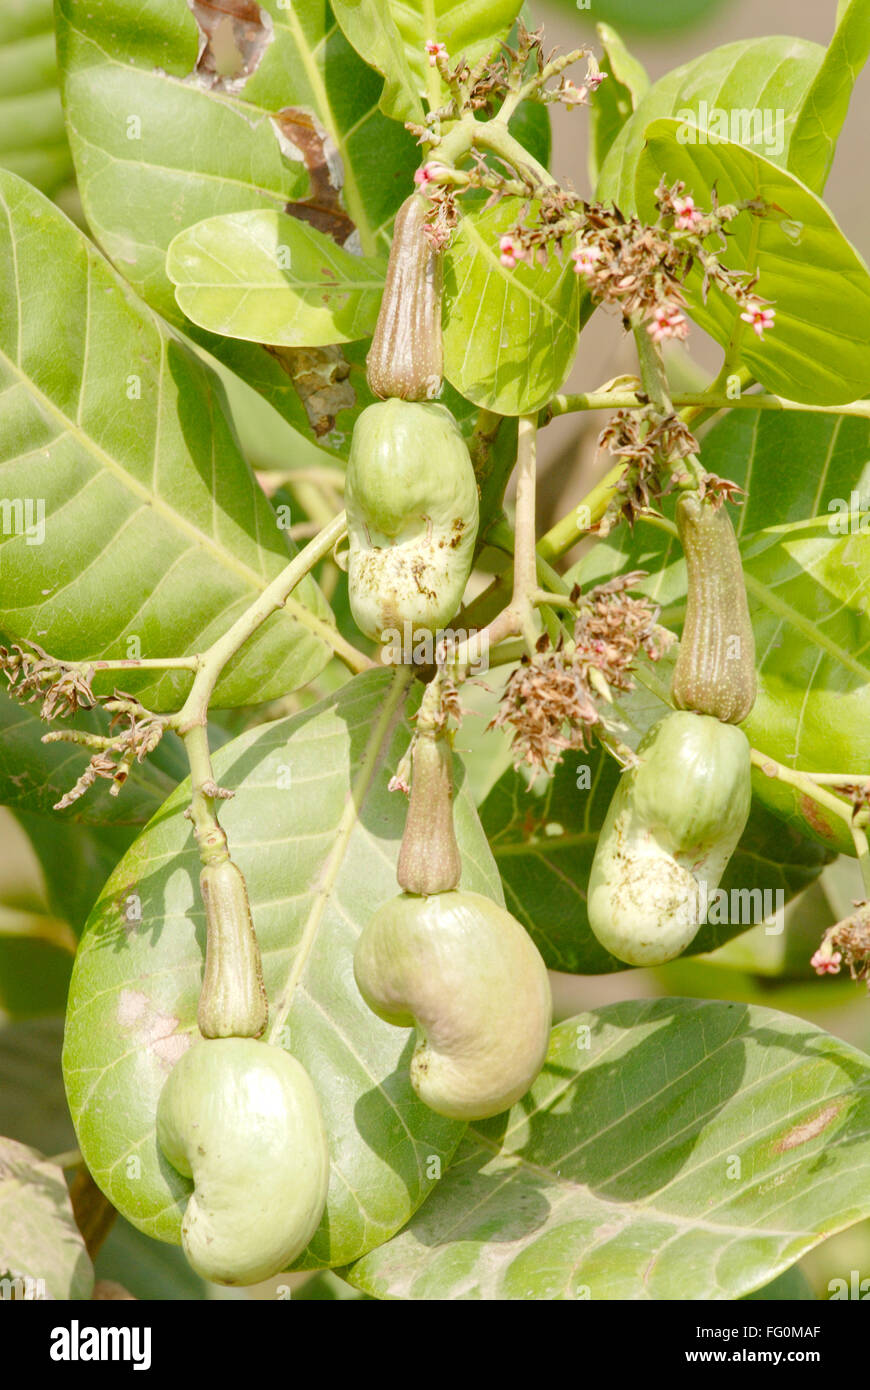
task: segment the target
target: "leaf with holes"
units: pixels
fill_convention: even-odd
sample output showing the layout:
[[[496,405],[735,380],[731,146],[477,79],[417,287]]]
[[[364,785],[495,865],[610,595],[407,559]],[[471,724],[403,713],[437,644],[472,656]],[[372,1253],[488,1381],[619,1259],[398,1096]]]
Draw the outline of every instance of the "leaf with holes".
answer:
[[[352,1266],[345,1276],[374,1297],[410,1300],[714,1300],[739,1298],[768,1283],[829,1235],[870,1215],[870,1062],[866,1054],[792,1016],[732,1003],[664,999],[616,1004],[564,1022],[553,1031],[547,1065],[528,1095],[507,1115],[473,1126],[441,1184],[403,1232]]]
[[[324,1111],[333,1175],[325,1218],[302,1262],[306,1267],[345,1263],[399,1230],[432,1187],[434,1155],[446,1166],[463,1126],[435,1115],[415,1097],[408,1075],[413,1035],[380,1022],[363,1003],[353,980],[352,955],[356,937],[374,910],[398,891],[394,874],[407,804],[387,786],[409,739],[401,718],[409,673],[378,670],[358,677],[327,701],[294,717],[261,726],[219,749],[214,759],[216,778],[236,793],[221,812],[233,856],[246,876],[270,1002],[270,1040],[292,1051],[310,1074]],[[183,785],[121,861],[94,910],[77,954],[67,1018],[64,1067],[70,1105],[87,1165],[113,1204],[147,1234],[177,1243],[190,1186],[159,1155],[153,1128],[157,1099],[168,1072],[194,1036],[203,963],[204,919],[197,888],[199,860],[184,812],[190,791]],[[456,801],[457,832],[463,855],[463,886],[502,901],[498,877],[465,784]],[[133,893],[141,905],[141,917],[128,919],[124,905]],[[133,1155],[141,1161],[141,1173],[127,1168]]]
[[[63,1170],[49,1162],[37,1151],[10,1139],[0,1137],[0,1299],[89,1299],[93,1286],[93,1269],[82,1238],[75,1224]]]
[[[590,931],[586,907],[586,887],[599,835],[621,772],[614,759],[597,745],[592,751],[568,753],[551,778],[530,784],[526,775],[509,768],[492,787],[479,811],[500,873],[509,910],[527,927],[550,969],[571,973],[594,974],[626,970],[625,964],[611,955]],[[726,869],[720,887],[728,896],[729,911],[717,907],[710,917],[734,917],[733,921],[712,920],[702,927],[690,947],[692,954],[711,951],[763,918],[816,880],[830,854],[755,803],[741,842]],[[657,667],[644,660],[638,664],[636,688],[613,706],[612,714],[621,724],[620,738],[635,748],[646,730],[671,711],[666,698],[673,661],[666,659]],[[732,892],[751,895],[733,899]],[[732,901],[740,910],[731,914]]]
[[[579,324],[579,281],[568,256],[550,256],[547,267],[519,264],[512,271],[499,264],[499,237],[516,224],[524,206],[519,199],[505,197],[493,208],[463,218],[444,256],[444,373],[456,390],[480,407],[505,415],[520,415],[541,408],[561,386],[572,364],[576,350]]]
[[[870,272],[820,199],[797,179],[752,150],[729,142],[680,144],[678,122],[659,119],[646,128],[646,145],[638,162],[636,182],[639,211],[643,218],[656,220],[654,190],[663,176],[670,185],[680,179],[701,206],[710,206],[714,186],[722,204],[758,199],[768,205],[764,215],[741,214],[729,226],[728,248],[719,255],[723,266],[758,276],[758,293],[775,306],[776,322],[761,341],[741,319],[739,306],[713,283],[705,301],[701,272],[696,265],[685,283],[691,316],[723,346],[734,352],[768,390],[801,403],[833,405],[859,398],[870,384]]]
[[[736,481],[749,494],[742,508],[732,514],[740,541],[757,653],[758,697],[752,714],[743,726],[752,744],[786,766],[809,770],[858,773],[870,764],[870,552],[866,537],[870,519],[870,422],[861,418],[805,412],[768,412],[734,409],[703,438],[701,457],[705,470]],[[676,630],[682,621],[685,599],[685,567],[676,537],[641,521],[632,536],[624,526],[598,545],[570,573],[585,584],[641,567],[650,573],[639,587],[663,606],[662,622]],[[847,826],[799,793],[755,770],[752,778],[755,795],[804,834],[851,855],[855,849]],[[663,510],[672,517],[673,499],[664,499]]]
[[[16,523],[0,536],[0,626],[12,640],[30,639],[63,659],[125,658],[134,637],[142,657],[171,656],[206,649],[288,563],[291,553],[270,507],[240,453],[220,384],[214,374],[126,286],[87,239],[45,198],[15,176],[0,172],[0,415],[3,437],[0,489]],[[217,685],[218,707],[277,697],[311,680],[328,661],[338,639],[328,607],[311,578],[306,578],[285,605],[251,640]],[[177,707],[191,677],[172,670],[159,676],[129,673],[124,684],[157,710]],[[102,689],[114,689],[115,679],[104,677]]]
[[[377,318],[386,272],[386,261],[364,259],[348,254],[329,237],[295,218],[271,211],[261,210],[214,217],[187,228],[170,243],[166,269],[174,284],[179,305],[190,320],[211,332],[262,343],[293,347],[322,346],[371,336]]]
[[[0,15],[0,165],[18,174],[47,194],[51,195],[72,179],[72,160],[66,134],[58,84],[51,0],[7,0]]]
[[[151,0],[146,11],[132,10],[126,0],[57,0],[58,49],[68,129],[85,213],[94,236],[125,277],[155,307],[173,322],[184,325],[164,263],[168,245],[181,230],[216,215],[262,210],[290,213],[368,257],[387,251],[392,216],[409,191],[419,155],[412,136],[378,109],[382,82],[348,44],[322,0],[251,5],[248,0],[196,0],[189,6],[176,0]],[[364,385],[364,355],[331,347],[299,357],[290,353],[271,355],[258,345],[222,338],[186,324],[195,338],[258,390],[295,426],[337,453],[346,454],[353,419],[372,399]],[[211,38],[221,47],[214,21],[223,14],[223,33],[238,40],[216,59]]]

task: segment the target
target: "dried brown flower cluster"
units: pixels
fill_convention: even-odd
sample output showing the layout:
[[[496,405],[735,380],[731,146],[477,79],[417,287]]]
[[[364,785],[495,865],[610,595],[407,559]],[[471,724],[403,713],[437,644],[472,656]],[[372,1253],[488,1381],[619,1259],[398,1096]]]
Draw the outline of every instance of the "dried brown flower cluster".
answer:
[[[68,742],[95,749],[88,765],[73,787],[54,805],[54,809],[61,810],[74,803],[99,779],[111,780],[110,795],[118,795],[135,761],[140,763],[156,748],[165,730],[165,720],[151,714],[130,696],[116,691],[113,697],[105,702],[105,707],[112,715],[110,731],[124,719],[127,725],[116,733],[104,736],[77,730],[52,731],[43,736],[42,743]]]
[[[27,704],[41,698],[40,717],[47,720],[75,715],[80,708],[89,709],[97,703],[87,675],[77,667],[64,665],[48,655],[40,646],[31,642],[26,649],[16,643],[10,648],[0,647],[0,668],[7,677],[10,693]]]
[[[567,750],[587,751],[594,730],[600,735],[612,726],[599,701],[609,702],[612,690],[625,692],[633,688],[632,669],[641,649],[652,661],[658,661],[673,637],[656,625],[658,609],[645,598],[633,598],[625,591],[644,577],[644,571],[635,571],[603,584],[582,595],[577,587],[571,596],[578,606],[572,641],[559,643],[553,650],[548,637],[541,637],[536,654],[525,658],[507,682],[498,712],[489,727],[512,727],[515,766],[527,765],[550,774]]]
[[[599,437],[599,444],[616,457],[625,458],[627,466],[617,486],[616,493],[598,527],[598,534],[606,535],[622,516],[632,525],[638,514],[654,512],[661,497],[690,478],[680,460],[697,455],[699,445],[693,434],[677,415],[658,416],[652,406],[639,411],[621,410],[612,417]]]
[[[837,923],[826,931],[819,948],[812,957],[811,964],[818,974],[838,974],[844,962],[848,967],[852,978],[866,981],[870,990],[870,901],[858,901],[854,903],[856,910],[853,914]]]

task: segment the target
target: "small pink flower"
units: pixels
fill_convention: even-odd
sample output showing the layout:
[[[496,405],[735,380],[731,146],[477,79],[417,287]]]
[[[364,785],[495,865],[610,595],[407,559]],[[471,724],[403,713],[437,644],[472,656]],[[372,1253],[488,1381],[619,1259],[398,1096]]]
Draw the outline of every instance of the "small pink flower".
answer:
[[[510,269],[514,269],[518,261],[527,260],[528,252],[509,234],[501,235],[499,242],[500,260],[502,265]]]
[[[447,51],[444,43],[432,40],[427,40],[425,44],[425,50],[428,55],[430,67],[435,67],[439,57],[447,58]]]
[[[420,187],[424,187],[435,181],[444,166],[438,164],[430,161],[416,170],[413,177],[413,182]]]
[[[693,199],[689,194],[684,197],[677,197],[673,199],[673,206],[675,214],[675,228],[685,230],[694,230],[703,219],[703,215],[696,207]]]
[[[595,245],[577,247],[570,254],[574,265],[575,272],[585,276],[593,273],[602,254],[601,248]]]
[[[591,91],[595,92],[606,78],[608,74],[605,72],[588,72],[586,76],[586,84]]]
[[[810,963],[818,975],[839,973],[842,960],[841,952],[834,952],[829,954],[822,945],[815,953],[811,959]]]
[[[774,328],[775,309],[764,305],[759,300],[750,300],[747,305],[747,310],[740,315],[741,319],[750,324],[759,338],[763,340],[764,330]]]
[[[584,104],[587,101],[588,91],[586,86],[577,87],[574,82],[566,78],[563,82],[561,90],[563,101],[566,106],[570,108],[576,105]]]
[[[655,343],[671,338],[686,339],[688,332],[688,322],[680,310],[674,305],[661,305],[654,310],[652,320],[647,326],[647,330]]]

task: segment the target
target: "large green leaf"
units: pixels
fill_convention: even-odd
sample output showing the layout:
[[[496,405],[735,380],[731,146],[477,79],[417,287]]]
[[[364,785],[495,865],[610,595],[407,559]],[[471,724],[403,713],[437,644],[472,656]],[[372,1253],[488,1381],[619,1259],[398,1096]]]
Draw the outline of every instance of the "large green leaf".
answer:
[[[846,116],[853,86],[870,53],[870,8],[865,0],[847,0],[838,10],[836,31],[795,123],[790,142],[789,165],[809,186],[819,192],[824,188],[832,164],[838,137]]]
[[[367,256],[387,248],[393,214],[408,192],[419,155],[412,136],[378,110],[382,81],[349,46],[323,0],[295,0],[291,6],[265,0],[267,40],[252,74],[229,87],[194,72],[200,39],[194,13],[179,0],[151,0],[146,9],[131,9],[126,0],[56,0],[58,49],[69,132],[84,209],[95,237],[130,283],[167,317],[182,322],[165,266],[165,252],[176,233],[211,216],[257,209],[293,213],[343,238],[356,229],[354,242]],[[364,354],[338,350],[275,357],[257,346],[212,336],[197,329],[196,338],[259,391],[296,427],[344,454],[354,417],[371,399],[364,386]],[[328,437],[333,430],[346,438],[339,444]],[[309,400],[316,389],[320,409]]]
[[[179,655],[204,648],[229,626],[288,561],[291,553],[273,512],[241,455],[218,380],[126,286],[87,239],[46,199],[14,175],[0,172],[0,414],[3,437],[0,492],[21,504],[0,538],[0,626],[15,640],[31,638],[53,654],[67,659]],[[306,577],[281,612],[264,625],[226,672],[217,689],[217,705],[256,702],[285,693],[314,678],[331,656],[332,616],[312,580]],[[176,707],[191,678],[176,671],[155,677],[125,673],[124,687],[139,692],[155,708]]]
[[[568,257],[551,256],[546,267],[519,264],[511,271],[500,264],[499,239],[516,221],[524,206],[519,199],[505,198],[490,209],[464,216],[444,256],[444,372],[453,387],[477,405],[503,415],[519,415],[541,408],[559,388],[573,363],[578,338],[578,278]]]
[[[89,1299],[93,1285],[93,1269],[74,1219],[63,1171],[45,1160],[40,1153],[10,1139],[0,1138],[0,1278],[27,1281],[18,1288],[11,1284],[11,1296],[2,1283],[3,1297],[63,1299]]]
[[[261,343],[297,347],[326,345],[370,336],[375,326],[384,284],[386,262],[351,255],[315,228],[277,211],[261,210],[213,217],[184,230],[170,244],[166,268],[175,286],[178,303],[190,320],[212,332]]]
[[[58,1154],[73,1150],[76,1142],[64,1092],[61,1064],[61,1051],[63,1036],[63,1018],[59,1016],[8,1024],[0,1028],[0,1133],[47,1154]]]
[[[384,77],[384,84],[379,103],[380,109],[395,120],[422,123],[424,112],[419,83],[397,24],[391,0],[332,0],[331,8],[346,38],[365,61]]]
[[[870,495],[867,466],[870,455],[870,424],[859,418],[802,412],[782,413],[733,410],[703,440],[701,457],[706,469],[746,487],[749,496],[734,518],[741,545],[757,651],[758,702],[744,728],[754,745],[788,767],[857,774],[870,765],[870,618],[866,601],[870,582],[870,547],[856,526],[867,523]],[[685,567],[677,539],[641,521],[632,534],[624,526],[593,548],[572,574],[589,583],[616,572],[643,568],[651,575],[639,586],[663,606],[662,621],[676,628],[682,619],[685,596]],[[849,829],[783,784],[755,772],[754,793],[801,830],[846,853],[854,853]],[[672,515],[672,499],[665,499],[664,510]],[[855,510],[862,498],[864,518]]]
[[[590,182],[595,186],[610,147],[649,89],[649,80],[643,66],[630,52],[616,31],[606,24],[596,25],[603,52],[600,61],[600,70],[608,75],[589,106],[589,158],[588,163]]]
[[[88,751],[65,742],[44,744],[41,737],[53,727],[39,718],[37,704],[21,704],[0,688],[0,804],[47,815],[78,778],[87,763]],[[88,793],[64,812],[64,819],[74,822],[140,824],[149,819],[188,769],[180,741],[166,737],[142,764],[134,763],[120,796],[111,796],[108,782],[100,779]],[[76,717],[76,728],[105,735],[109,716],[83,710]]]
[[[509,1114],[473,1127],[436,1191],[403,1233],[359,1261],[346,1275],[359,1287],[381,1299],[622,1300],[734,1300],[764,1285],[832,1233],[860,1220],[870,1212],[870,1058],[793,1016],[735,1004],[665,999],[619,1003],[567,1021],[554,1030],[547,1065],[529,1094]]]
[[[15,172],[48,194],[53,194],[72,177],[72,161],[65,130],[58,83],[51,0],[4,0],[0,20],[0,165]]]
[[[446,0],[364,0],[338,0],[331,6],[347,38],[366,61],[387,78],[380,106],[396,119],[420,121],[423,109],[420,97],[431,96],[430,105],[441,106],[447,95],[436,70],[434,74],[425,47],[427,40],[444,43],[451,68],[463,54],[471,65],[492,51],[506,37],[522,7],[521,0]]]
[[[246,875],[271,1004],[271,1040],[291,1049],[310,1073],[323,1107],[332,1158],[332,1180],[325,1218],[302,1262],[310,1266],[345,1263],[396,1232],[428,1192],[436,1175],[432,1157],[446,1165],[463,1127],[437,1116],[416,1099],[408,1078],[412,1035],[379,1022],[367,1009],[354,986],[351,957],[356,936],[375,908],[396,892],[395,867],[405,814],[404,799],[387,787],[408,737],[401,718],[406,677],[381,670],[359,676],[327,701],[294,717],[260,727],[217,750],[215,776],[237,794],[221,811],[233,855]],[[202,973],[203,916],[196,885],[199,864],[185,812],[186,789],[182,786],[126,855],[100,897],[79,949],[70,994],[64,1062],[69,1100],[87,1165],[113,1204],[147,1234],[177,1243],[189,1185],[159,1156],[154,1133],[155,1107],[167,1073],[196,1032],[195,1016]],[[462,787],[456,805],[464,885],[500,899],[499,880],[466,787]],[[127,920],[121,908],[134,892],[141,903],[141,920]]]
[[[723,111],[735,114],[732,138],[763,147],[770,159],[787,167],[790,140],[823,62],[825,49],[799,38],[773,37],[738,41],[716,49],[669,72],[652,86],[611,146],[603,166],[597,188],[597,198],[616,203],[626,215],[636,211],[636,172],[648,125],[659,117],[693,116],[697,124],[706,126],[714,113]],[[764,112],[768,121],[768,141],[764,141]],[[782,111],[782,126],[777,126],[777,114]]]
[[[701,273],[696,266],[687,282],[690,315],[722,345],[738,347],[741,360],[767,389],[793,400],[830,406],[861,397],[870,382],[870,272],[820,199],[791,175],[749,148],[727,142],[688,145],[677,142],[678,122],[660,119],[647,127],[647,142],[637,166],[637,193],[641,216],[655,216],[653,190],[663,175],[668,181],[683,180],[698,202],[708,206],[714,185],[723,204],[759,198],[771,206],[763,216],[740,215],[731,225],[728,246],[720,260],[730,268],[759,275],[758,293],[775,304],[776,324],[761,341],[740,318],[739,306],[714,285],[704,301]]]

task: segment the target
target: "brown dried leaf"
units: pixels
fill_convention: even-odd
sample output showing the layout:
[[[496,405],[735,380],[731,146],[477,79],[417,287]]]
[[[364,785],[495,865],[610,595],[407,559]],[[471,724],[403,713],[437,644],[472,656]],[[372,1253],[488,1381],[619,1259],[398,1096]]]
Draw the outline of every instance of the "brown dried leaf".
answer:
[[[287,158],[304,163],[310,179],[310,193],[305,199],[287,203],[286,212],[313,226],[343,246],[357,230],[339,199],[344,180],[343,164],[337,147],[328,132],[310,112],[287,106],[270,119],[282,151]],[[350,245],[350,251],[359,249]]]
[[[338,412],[354,407],[356,394],[348,378],[351,368],[338,345],[300,348],[274,347],[266,345],[269,352],[275,357],[292,381],[305,409],[315,435],[321,437],[333,430]]]
[[[258,67],[265,51],[274,36],[273,22],[270,15],[253,0],[186,0],[200,30],[200,44],[193,75],[207,88],[235,95],[243,89],[247,80]]]

